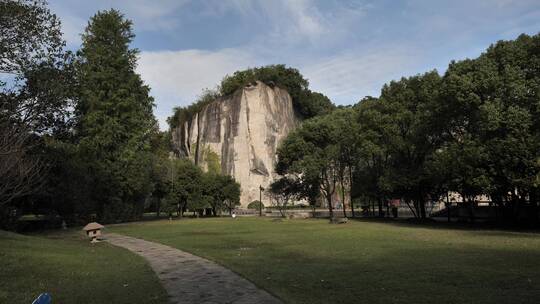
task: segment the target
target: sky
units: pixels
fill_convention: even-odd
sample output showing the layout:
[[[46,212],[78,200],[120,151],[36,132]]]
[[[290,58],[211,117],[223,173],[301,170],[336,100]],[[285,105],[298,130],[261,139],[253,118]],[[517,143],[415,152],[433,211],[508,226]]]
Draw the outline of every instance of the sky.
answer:
[[[443,74],[450,61],[477,57],[491,44],[499,40],[515,39],[521,33],[532,35],[540,32],[540,0],[534,0],[382,0],[376,1],[358,0],[111,0],[49,0],[49,7],[62,21],[64,35],[69,49],[79,49],[81,42],[80,35],[84,30],[90,17],[100,10],[117,9],[133,22],[135,37],[132,46],[140,50],[137,72],[150,87],[156,104],[155,113],[162,129],[167,129],[166,118],[171,115],[173,107],[190,105],[205,88],[214,88],[224,76],[237,70],[270,64],[285,64],[298,69],[310,81],[310,89],[324,93],[336,104],[354,104],[365,96],[379,96],[382,85],[405,76],[410,76],[436,69]]]

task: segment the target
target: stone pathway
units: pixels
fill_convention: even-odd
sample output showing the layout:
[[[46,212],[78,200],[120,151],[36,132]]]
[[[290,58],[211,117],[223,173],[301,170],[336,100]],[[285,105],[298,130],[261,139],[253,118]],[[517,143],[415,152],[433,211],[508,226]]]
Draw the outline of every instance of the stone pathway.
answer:
[[[183,303],[187,304],[198,303],[232,303],[236,304],[245,303],[277,304],[282,302],[265,291],[258,288],[252,283],[233,272],[213,262],[168,246],[131,237],[112,233],[106,235],[107,241],[116,246],[125,248],[145,258],[156,273],[167,292],[171,303]]]

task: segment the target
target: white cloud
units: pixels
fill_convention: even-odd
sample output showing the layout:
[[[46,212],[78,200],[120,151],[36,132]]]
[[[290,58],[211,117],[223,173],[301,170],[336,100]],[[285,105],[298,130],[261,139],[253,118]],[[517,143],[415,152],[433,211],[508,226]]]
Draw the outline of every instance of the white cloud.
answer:
[[[263,58],[254,51],[246,49],[224,49],[216,51],[191,50],[177,51],[142,52],[139,62],[138,71],[144,80],[152,89],[151,94],[155,97],[157,106],[156,113],[162,129],[166,128],[166,118],[172,114],[172,108],[176,106],[185,106],[191,104],[205,88],[214,88],[226,74],[249,67],[265,65],[261,60],[272,60],[272,58]],[[375,51],[365,52],[350,52],[326,58],[310,58],[302,64],[291,62],[291,66],[297,66],[310,82],[310,87],[314,90],[322,92],[339,104],[350,104],[356,102],[365,95],[372,95],[377,96],[383,84],[404,75],[404,71],[410,70],[415,67],[419,60],[420,54],[404,47],[391,47]]]
[[[263,10],[269,21],[270,29],[264,40],[276,45],[296,48],[311,47],[317,50],[333,48],[336,43],[341,43],[349,39],[353,25],[365,17],[371,5],[353,4],[347,5],[343,3],[333,6],[332,9],[323,10],[312,0],[297,0],[291,1],[284,0],[282,1],[266,1],[262,3]]]
[[[265,39],[271,38],[282,43],[285,41],[289,43],[295,42],[302,43],[307,40],[312,42],[331,32],[334,28],[332,26],[332,20],[336,21],[335,16],[325,16],[318,8],[313,0],[274,0],[270,1],[264,0],[257,1],[241,0],[233,0],[229,1],[205,1],[205,14],[221,16],[231,11],[235,12],[246,18],[252,18],[264,21],[267,27],[265,35]]]
[[[166,118],[171,115],[173,107],[187,105],[194,101],[204,88],[214,88],[226,74],[255,65],[255,59],[249,52],[236,49],[222,49],[224,50],[212,51],[193,50],[175,51],[141,52],[137,71],[151,88],[157,104],[156,115],[159,119],[161,128],[166,128]]]
[[[167,30],[173,30],[179,26],[179,20],[175,14],[190,1],[188,0],[161,0],[158,2],[147,0],[112,1],[108,0],[101,0],[93,2],[60,1],[49,4],[53,11],[58,14],[62,22],[62,29],[64,34],[64,38],[70,48],[78,47],[81,43],[80,35],[84,30],[90,18],[99,10],[107,10],[112,8],[120,10],[127,18],[133,21],[137,30],[146,30],[150,31]]]
[[[81,34],[86,26],[88,21],[82,18],[78,17],[74,15],[66,14],[61,16],[61,28],[63,33],[63,37],[66,41],[68,48],[78,48],[81,43]]]
[[[369,52],[350,52],[319,60],[310,65],[306,65],[301,69],[305,77],[309,79],[310,83],[310,87],[314,90],[322,92],[331,98],[335,102],[339,104],[348,104],[356,102],[364,96],[369,95],[378,96],[381,88],[383,84],[400,77],[405,76],[404,71],[410,70],[416,66],[419,60],[419,54],[403,47],[391,47],[378,50],[372,50]]]
[[[137,27],[143,30],[168,30],[176,28],[179,24],[178,17],[174,15],[185,5],[189,3],[189,0],[160,0],[158,4],[156,1],[140,0],[131,0],[121,3],[123,4],[119,8],[128,18],[133,20]]]
[[[283,8],[286,13],[286,15],[291,21],[293,25],[293,34],[301,36],[305,36],[311,39],[315,39],[328,32],[328,23],[313,2],[309,0],[298,0],[294,1],[283,1]],[[275,26],[280,26],[280,32],[284,33],[290,29],[283,27],[282,28],[280,23],[276,23]]]
[[[172,37],[178,31],[191,31],[195,33],[208,24],[217,35],[235,35],[228,45],[226,39],[212,39],[209,31],[199,35],[185,35],[185,39],[192,39],[194,44],[184,41],[180,44],[171,39],[170,48],[198,47],[218,50],[209,51],[193,49],[173,51],[141,52],[138,71],[150,86],[157,105],[156,115],[164,129],[166,117],[171,115],[173,107],[190,104],[205,88],[212,88],[227,74],[251,66],[259,66],[270,63],[285,63],[300,70],[310,80],[311,88],[327,95],[337,104],[348,104],[356,102],[365,95],[379,95],[381,86],[393,79],[426,71],[438,66],[442,72],[449,60],[476,56],[488,45],[478,38],[488,37],[492,43],[496,38],[511,38],[523,31],[533,32],[538,18],[537,0],[481,0],[474,2],[463,0],[429,5],[420,0],[408,0],[406,5],[361,1],[326,2],[311,0],[178,0],[164,0],[157,2],[149,0],[98,0],[94,2],[57,0],[65,5],[59,6],[68,40],[78,45],[80,40],[78,35],[87,23],[86,13],[92,14],[98,9],[117,8],[134,21],[135,29],[152,33],[168,33]],[[392,14],[392,10],[404,6],[404,14]],[[157,48],[142,40],[142,48]],[[232,24],[233,31],[228,31],[226,24]],[[82,6],[88,6],[88,9],[77,10]],[[223,26],[223,31],[215,26]],[[246,25],[239,29],[237,25]]]

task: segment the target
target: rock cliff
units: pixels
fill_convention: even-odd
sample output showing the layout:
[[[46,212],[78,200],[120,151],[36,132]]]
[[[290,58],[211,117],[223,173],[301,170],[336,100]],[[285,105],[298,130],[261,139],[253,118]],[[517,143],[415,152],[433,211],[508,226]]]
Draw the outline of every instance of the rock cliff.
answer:
[[[231,175],[242,185],[241,204],[244,209],[251,201],[259,199],[259,186],[266,188],[277,176],[273,169],[276,162],[276,151],[279,143],[292,130],[298,125],[299,119],[295,116],[291,98],[286,90],[276,87],[268,86],[261,81],[236,91],[233,95],[217,99],[205,107],[191,119],[173,130],[172,134],[175,153],[181,157],[188,157],[205,170],[219,170],[223,174]],[[265,198],[263,192],[263,203],[269,205],[269,200]]]

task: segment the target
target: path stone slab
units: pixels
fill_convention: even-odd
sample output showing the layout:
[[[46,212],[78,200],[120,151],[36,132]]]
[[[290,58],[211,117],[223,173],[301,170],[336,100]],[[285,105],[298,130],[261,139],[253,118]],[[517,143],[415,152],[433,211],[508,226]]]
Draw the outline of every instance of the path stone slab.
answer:
[[[228,269],[208,260],[168,246],[118,234],[107,234],[107,241],[113,245],[125,248],[145,258],[157,275],[168,294],[170,303],[194,304],[205,303],[217,303],[246,304],[250,303],[271,304],[281,304],[282,302],[267,292],[258,288],[254,284]]]

